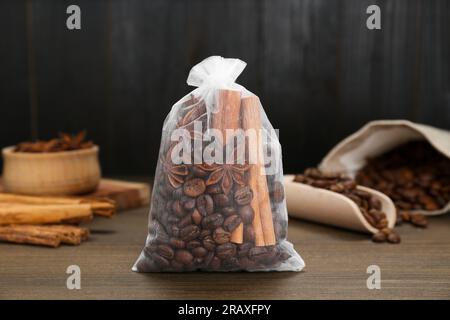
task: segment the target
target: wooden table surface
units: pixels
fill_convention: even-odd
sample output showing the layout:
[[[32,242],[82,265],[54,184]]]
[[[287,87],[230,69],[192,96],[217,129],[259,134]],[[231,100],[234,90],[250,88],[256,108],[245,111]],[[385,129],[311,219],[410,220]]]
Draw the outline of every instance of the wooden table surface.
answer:
[[[428,229],[417,229],[405,224],[398,230],[402,237],[402,243],[398,245],[374,244],[365,235],[334,228],[291,219],[289,227],[289,237],[307,264],[303,272],[265,273],[195,273],[173,274],[140,274],[132,272],[131,267],[143,246],[147,227],[147,208],[120,213],[111,219],[97,218],[91,223],[92,238],[78,247],[63,246],[57,249],[0,243],[0,298],[6,299],[218,299],[363,299],[450,298],[450,215],[432,218]],[[68,290],[66,286],[66,268],[70,265],[78,265],[81,269],[81,290]],[[381,268],[381,290],[368,290],[366,284],[368,266],[374,264]]]

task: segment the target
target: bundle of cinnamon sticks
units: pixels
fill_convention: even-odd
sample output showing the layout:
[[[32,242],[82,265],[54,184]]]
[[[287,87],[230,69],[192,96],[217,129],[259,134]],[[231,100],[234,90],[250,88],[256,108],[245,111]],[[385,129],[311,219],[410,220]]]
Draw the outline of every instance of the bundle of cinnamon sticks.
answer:
[[[276,238],[274,229],[272,212],[263,161],[261,136],[258,133],[256,143],[249,144],[250,153],[257,155],[257,162],[251,165],[249,169],[249,179],[248,183],[253,193],[253,198],[250,204],[254,212],[253,227],[255,235],[255,246],[270,246],[276,244]],[[233,129],[254,130],[257,134],[262,127],[260,108],[260,101],[257,96],[241,97],[240,91],[226,90],[220,90],[218,96],[218,104],[219,112],[212,114],[212,127],[221,130],[224,137],[228,140],[226,129]],[[239,244],[243,243],[244,231],[242,222],[239,227],[234,230],[231,235],[231,242]]]
[[[116,207],[114,201],[107,199],[64,197],[28,196],[4,193],[0,193],[0,241],[41,245],[53,247],[57,247],[62,243],[67,244],[78,245],[89,236],[89,229],[73,226],[82,222],[91,220],[94,216],[110,217],[115,213]]]

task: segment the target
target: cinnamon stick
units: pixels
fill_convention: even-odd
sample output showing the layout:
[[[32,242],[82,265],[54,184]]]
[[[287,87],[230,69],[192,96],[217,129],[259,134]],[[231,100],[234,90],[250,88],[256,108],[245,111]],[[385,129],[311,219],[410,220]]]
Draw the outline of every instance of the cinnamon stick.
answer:
[[[52,247],[57,247],[62,243],[74,245],[79,245],[81,241],[87,239],[89,233],[88,229],[65,225],[51,225],[47,226],[25,225],[12,225],[10,226],[4,226],[0,227],[0,241],[28,244],[40,245]]]
[[[11,204],[12,203],[0,203],[0,225],[19,224],[48,224],[68,222],[75,223],[92,219],[92,212],[90,204],[83,204],[43,205]]]
[[[211,127],[221,131],[223,139],[222,143],[225,145],[234,137],[228,137],[226,133],[227,128],[235,130],[241,128],[240,114],[241,102],[241,94],[239,91],[229,90],[219,90],[217,94],[217,112],[212,113]],[[230,240],[231,242],[240,244],[243,243],[243,225],[242,223],[232,232]]]
[[[116,206],[114,201],[106,198],[88,198],[66,197],[38,196],[29,196],[6,193],[0,193],[0,203],[28,204],[35,205],[59,205],[57,204],[65,205],[88,204],[91,206],[92,211],[94,215],[109,217],[113,215],[116,210]]]
[[[260,134],[260,129],[262,129],[259,98],[255,96],[242,98],[242,121],[244,130],[252,129],[255,130],[257,143],[248,143],[249,147],[249,154],[257,155],[257,163],[252,165],[249,170],[249,184],[254,193],[251,205],[254,211],[255,215],[253,223],[253,227],[255,232],[255,246],[266,246],[276,244],[276,240],[272,217],[272,212],[270,203],[269,194],[264,167],[263,158],[262,140]]]

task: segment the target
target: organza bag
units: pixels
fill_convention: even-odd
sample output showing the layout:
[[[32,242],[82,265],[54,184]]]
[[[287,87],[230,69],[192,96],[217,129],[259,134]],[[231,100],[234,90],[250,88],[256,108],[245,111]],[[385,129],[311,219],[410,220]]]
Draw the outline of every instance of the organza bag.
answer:
[[[281,150],[277,135],[266,117],[258,97],[234,82],[246,65],[242,60],[211,56],[192,68],[187,81],[189,85],[198,87],[174,105],[164,123],[160,149],[160,155],[156,171],[149,221],[149,232],[145,246],[132,270],[141,272],[226,271],[300,271],[304,266],[304,262],[287,240],[287,212],[284,196],[283,175],[281,161]]]

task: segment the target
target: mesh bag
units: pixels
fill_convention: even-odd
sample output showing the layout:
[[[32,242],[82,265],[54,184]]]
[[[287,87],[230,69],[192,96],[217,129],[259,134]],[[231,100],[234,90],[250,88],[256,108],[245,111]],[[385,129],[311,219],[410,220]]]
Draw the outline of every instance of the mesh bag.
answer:
[[[288,219],[284,194],[281,149],[277,135],[267,118],[258,97],[234,82],[246,65],[242,60],[212,56],[194,66],[190,72],[187,84],[198,87],[175,104],[164,123],[152,197],[149,221],[149,231],[145,246],[132,270],[142,272],[231,271],[300,271],[305,263],[286,239]]]

